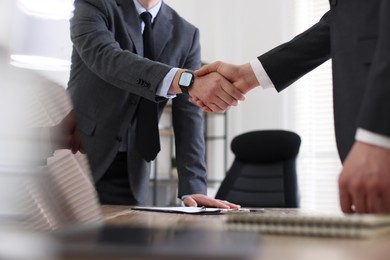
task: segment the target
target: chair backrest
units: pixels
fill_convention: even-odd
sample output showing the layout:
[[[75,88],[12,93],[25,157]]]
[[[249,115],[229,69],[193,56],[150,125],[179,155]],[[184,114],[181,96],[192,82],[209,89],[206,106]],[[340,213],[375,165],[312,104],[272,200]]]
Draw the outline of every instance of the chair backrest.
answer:
[[[299,207],[299,200],[296,167],[296,160],[299,150],[301,142],[299,135],[290,131],[278,130],[263,130],[245,133],[235,137],[232,141],[231,146],[231,150],[235,154],[235,158],[231,166],[216,195],[217,199],[227,200],[231,202],[239,204],[244,207]]]

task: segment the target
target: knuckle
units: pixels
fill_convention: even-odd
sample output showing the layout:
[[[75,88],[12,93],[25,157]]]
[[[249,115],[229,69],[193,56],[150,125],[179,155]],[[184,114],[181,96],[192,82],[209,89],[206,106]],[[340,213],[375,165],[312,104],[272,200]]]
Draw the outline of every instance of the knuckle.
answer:
[[[361,192],[364,188],[365,187],[364,183],[360,180],[355,180],[357,181],[353,181],[349,186],[351,191],[356,192],[354,193],[358,193]]]
[[[368,181],[366,185],[368,190],[381,190],[383,187],[382,183],[374,180],[370,180],[372,181]]]

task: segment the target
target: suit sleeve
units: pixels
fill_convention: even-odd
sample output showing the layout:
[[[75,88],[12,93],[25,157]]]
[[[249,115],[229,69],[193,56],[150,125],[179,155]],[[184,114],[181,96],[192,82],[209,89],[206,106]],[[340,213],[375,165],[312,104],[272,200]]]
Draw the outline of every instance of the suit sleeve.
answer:
[[[203,115],[199,107],[188,101],[188,95],[182,94],[176,97],[173,101],[172,110],[172,116],[175,135],[176,160],[179,178],[178,195],[180,197],[184,195],[195,194],[207,194],[205,155],[205,144],[203,132]],[[193,43],[185,63],[184,67],[193,70],[198,69],[201,64],[200,53],[199,32],[196,28],[193,38]]]
[[[288,42],[281,45],[258,57],[264,68],[277,90],[279,92],[293,83],[301,77],[326,61],[330,58],[330,37],[329,16],[329,12],[323,16],[319,22],[304,32],[300,34]]]
[[[378,41],[376,45],[376,49],[373,60],[371,64],[370,70],[363,102],[360,112],[358,122],[358,127],[383,135],[390,137],[390,15],[390,1],[381,1],[379,20],[379,28]]]
[[[108,7],[107,1],[95,0],[78,0],[74,2],[75,10],[70,23],[71,38],[74,49],[81,58],[88,68],[105,81],[117,87],[148,99],[155,100],[155,95],[158,85],[172,67],[160,63],[151,61],[121,48],[109,26],[113,19],[118,19],[117,14],[111,7]],[[142,85],[138,82],[140,78],[145,78],[149,81]],[[71,68],[75,70],[78,68]]]

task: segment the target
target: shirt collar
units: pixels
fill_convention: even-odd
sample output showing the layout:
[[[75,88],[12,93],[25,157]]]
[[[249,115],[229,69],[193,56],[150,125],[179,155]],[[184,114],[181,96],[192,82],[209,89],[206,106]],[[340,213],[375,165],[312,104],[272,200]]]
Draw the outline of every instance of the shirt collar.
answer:
[[[139,0],[133,0],[134,4],[136,8],[137,12],[139,15],[144,12],[147,11],[152,15],[152,24],[160,9],[162,4],[162,0],[152,8],[148,10],[145,9],[138,1]]]

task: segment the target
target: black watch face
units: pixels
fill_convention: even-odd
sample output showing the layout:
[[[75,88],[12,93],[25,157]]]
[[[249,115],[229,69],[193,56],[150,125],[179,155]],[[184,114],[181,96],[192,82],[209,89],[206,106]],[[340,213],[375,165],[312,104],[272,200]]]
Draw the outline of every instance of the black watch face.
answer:
[[[193,74],[189,72],[184,71],[181,75],[179,81],[179,85],[183,87],[188,87],[192,84],[193,78]]]

